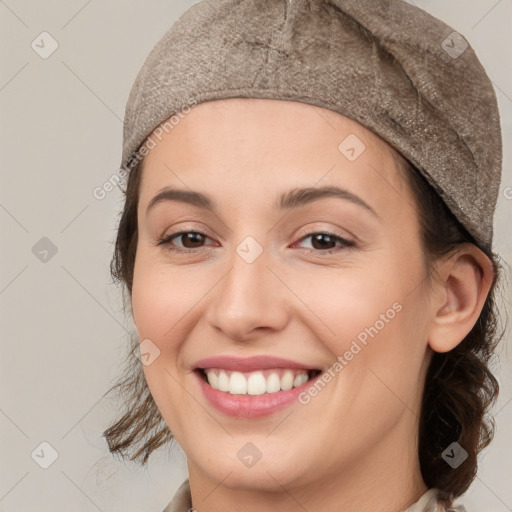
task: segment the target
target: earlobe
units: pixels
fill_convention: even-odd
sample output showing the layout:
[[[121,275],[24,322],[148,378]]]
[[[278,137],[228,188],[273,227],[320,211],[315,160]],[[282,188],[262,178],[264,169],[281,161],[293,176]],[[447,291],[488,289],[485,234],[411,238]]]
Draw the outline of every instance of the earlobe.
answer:
[[[457,346],[466,336],[477,322],[494,279],[494,273],[492,263],[488,257],[477,247],[473,244],[467,243],[458,247],[456,252],[441,263],[437,276],[434,296],[428,341],[430,347],[437,352],[448,352]]]

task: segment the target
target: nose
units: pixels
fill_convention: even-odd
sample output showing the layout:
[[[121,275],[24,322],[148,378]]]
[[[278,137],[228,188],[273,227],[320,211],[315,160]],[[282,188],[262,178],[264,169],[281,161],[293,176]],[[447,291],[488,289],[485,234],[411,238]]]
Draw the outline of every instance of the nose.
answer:
[[[247,341],[282,330],[288,322],[291,309],[289,304],[291,293],[279,278],[279,273],[264,250],[256,260],[249,262],[235,252],[231,261],[232,265],[230,269],[212,291],[213,295],[206,315],[209,325],[230,339],[238,342]]]

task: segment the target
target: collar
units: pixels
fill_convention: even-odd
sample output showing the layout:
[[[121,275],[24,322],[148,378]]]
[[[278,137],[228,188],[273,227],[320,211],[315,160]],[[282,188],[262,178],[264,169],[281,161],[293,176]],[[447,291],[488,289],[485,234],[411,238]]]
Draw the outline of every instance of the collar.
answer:
[[[191,495],[189,481],[187,478],[179,487],[170,503],[166,506],[163,512],[194,512],[195,509],[192,509]],[[433,488],[428,490],[421,496],[419,500],[409,507],[403,512],[440,512],[444,510],[438,502],[438,489]],[[444,512],[466,512],[466,509],[461,505],[454,504]]]

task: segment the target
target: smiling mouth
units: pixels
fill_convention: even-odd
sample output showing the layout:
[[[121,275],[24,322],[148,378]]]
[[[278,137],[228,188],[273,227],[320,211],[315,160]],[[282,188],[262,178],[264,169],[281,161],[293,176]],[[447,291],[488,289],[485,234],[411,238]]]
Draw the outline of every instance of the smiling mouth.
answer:
[[[322,370],[288,369],[265,369],[248,372],[233,371],[220,368],[197,368],[196,371],[207,384],[214,389],[236,395],[252,395],[273,394],[282,391],[286,391],[303,385],[320,374]]]

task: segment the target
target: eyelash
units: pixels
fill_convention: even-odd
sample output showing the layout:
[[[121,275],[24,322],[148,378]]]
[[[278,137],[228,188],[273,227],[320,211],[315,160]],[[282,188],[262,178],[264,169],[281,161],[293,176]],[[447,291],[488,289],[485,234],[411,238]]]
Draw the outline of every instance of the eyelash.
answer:
[[[320,256],[329,255],[354,248],[355,243],[345,239],[333,233],[326,231],[312,231],[302,237],[297,243],[305,240],[315,235],[325,235],[331,237],[337,241],[340,241],[343,245],[343,247],[336,249],[318,250],[320,249],[307,249],[316,253]],[[203,247],[192,249],[189,248],[183,249],[171,246],[171,240],[185,234],[192,233],[202,235],[206,238],[210,238],[207,235],[199,231],[190,230],[188,231],[180,231],[161,238],[157,242],[157,246],[168,245],[167,250],[180,254],[189,254],[196,253],[205,248]]]

